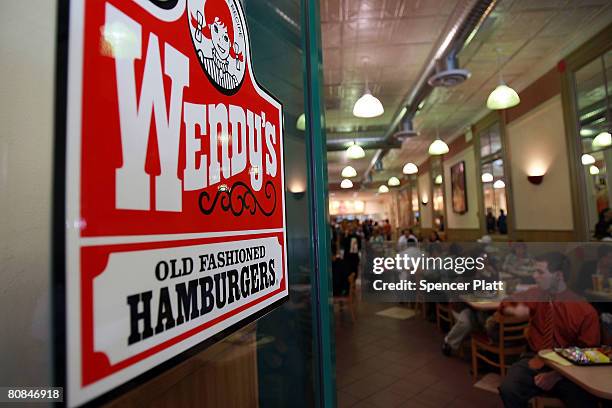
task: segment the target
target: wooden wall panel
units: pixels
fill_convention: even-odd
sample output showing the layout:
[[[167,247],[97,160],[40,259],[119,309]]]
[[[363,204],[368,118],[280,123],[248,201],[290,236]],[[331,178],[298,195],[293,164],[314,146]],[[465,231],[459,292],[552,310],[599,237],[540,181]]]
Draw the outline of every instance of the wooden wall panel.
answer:
[[[198,354],[106,405],[107,408],[132,408],[140,407],[163,408],[221,407],[228,408],[258,407],[258,388],[255,325],[251,325]]]
[[[447,229],[446,233],[447,241],[452,242],[471,242],[475,241],[483,235],[480,229]]]
[[[548,230],[515,230],[515,240],[522,240],[526,242],[571,242],[577,240],[575,231],[569,230],[570,231]]]

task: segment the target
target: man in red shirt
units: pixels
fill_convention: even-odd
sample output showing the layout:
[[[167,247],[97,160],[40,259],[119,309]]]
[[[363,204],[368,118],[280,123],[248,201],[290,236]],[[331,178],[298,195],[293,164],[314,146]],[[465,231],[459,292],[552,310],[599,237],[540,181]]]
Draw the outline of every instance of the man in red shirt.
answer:
[[[527,339],[531,352],[524,354],[520,360],[511,366],[499,389],[500,395],[505,407],[527,407],[529,399],[546,392],[559,398],[569,407],[579,407],[596,406],[596,399],[584,390],[555,371],[548,368],[537,354],[539,350],[570,346],[589,347],[600,345],[600,327],[597,313],[591,305],[569,290],[566,284],[569,272],[569,263],[566,257],[559,253],[549,253],[536,258],[536,268],[533,275],[537,287],[513,296],[512,301],[504,302],[500,305],[500,311],[504,314],[530,319]]]

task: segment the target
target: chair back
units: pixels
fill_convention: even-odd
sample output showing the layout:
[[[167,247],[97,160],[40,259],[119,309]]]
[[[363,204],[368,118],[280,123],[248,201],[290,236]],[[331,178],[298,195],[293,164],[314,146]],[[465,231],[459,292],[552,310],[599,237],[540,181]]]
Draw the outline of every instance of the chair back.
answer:
[[[529,319],[521,318],[510,316],[506,316],[496,311],[494,318],[497,322],[499,326],[499,342],[501,346],[509,342],[515,343],[526,342],[526,338],[525,334],[529,324]]]

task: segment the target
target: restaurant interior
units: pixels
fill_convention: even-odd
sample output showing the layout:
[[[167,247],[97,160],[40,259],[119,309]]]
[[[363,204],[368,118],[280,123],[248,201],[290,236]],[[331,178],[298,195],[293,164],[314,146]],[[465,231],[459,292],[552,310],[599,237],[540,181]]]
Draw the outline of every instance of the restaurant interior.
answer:
[[[584,367],[560,357],[562,350],[580,352],[574,347],[595,347],[609,358],[611,337],[612,274],[608,256],[610,236],[610,167],[612,163],[612,4],[608,1],[555,1],[357,0],[325,0],[320,3],[323,62],[336,353],[336,383],[338,407],[547,406],[610,406],[612,402],[612,366]],[[507,283],[505,292],[488,299],[465,296],[386,298],[371,292],[373,257],[394,257],[416,247],[421,254],[454,257],[462,244],[488,256],[487,266]],[[578,292],[571,301],[560,295],[520,304],[520,293],[544,289],[541,267],[563,271],[565,294]],[[529,310],[521,315],[508,313],[527,303]],[[548,314],[555,315],[551,336]]]

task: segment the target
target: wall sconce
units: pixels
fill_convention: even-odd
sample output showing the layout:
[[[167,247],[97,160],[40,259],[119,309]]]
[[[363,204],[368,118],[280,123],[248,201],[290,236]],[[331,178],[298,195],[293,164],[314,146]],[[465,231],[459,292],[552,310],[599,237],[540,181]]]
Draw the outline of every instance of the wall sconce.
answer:
[[[421,199],[421,203],[423,206],[427,206],[428,202],[429,201],[427,196],[423,196]]]
[[[295,180],[289,185],[288,189],[292,196],[297,200],[298,200],[302,199],[305,195],[306,188],[305,187],[304,183],[299,180]]]
[[[527,176],[528,181],[533,184],[536,185],[538,185],[542,183],[544,176],[545,175],[536,175],[534,176]]]
[[[298,192],[291,192],[292,196],[297,200],[298,200],[302,199],[305,195],[305,191],[300,191],[302,192],[296,191]]]

